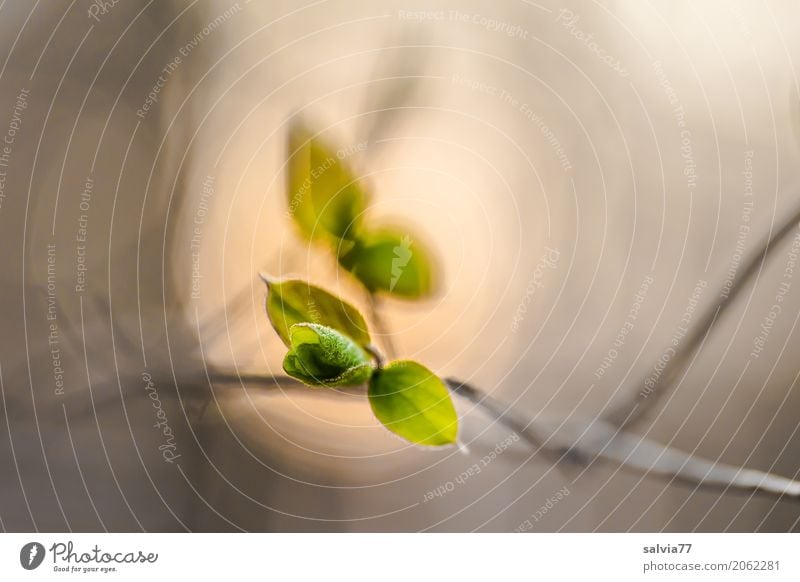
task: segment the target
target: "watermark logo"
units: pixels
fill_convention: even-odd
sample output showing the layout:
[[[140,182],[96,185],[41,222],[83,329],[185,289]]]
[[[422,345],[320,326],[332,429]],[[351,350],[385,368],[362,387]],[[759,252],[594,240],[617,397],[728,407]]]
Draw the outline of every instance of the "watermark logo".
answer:
[[[534,270],[533,275],[527,287],[525,296],[516,310],[511,327],[512,332],[519,332],[520,324],[523,320],[529,305],[532,301],[538,289],[544,288],[543,280],[545,269],[554,269],[557,267],[560,255],[560,251],[545,246],[545,254],[541,257]]]
[[[390,291],[393,291],[402,274],[404,269],[408,264],[412,256],[412,253],[410,249],[412,242],[410,236],[405,235],[402,239],[400,244],[393,248],[394,257],[392,260],[391,270]]]
[[[43,545],[37,542],[29,542],[23,546],[20,552],[20,562],[22,567],[27,570],[33,570],[41,565],[45,557],[45,549]]]
[[[108,14],[115,5],[117,5],[120,0],[94,0],[87,10],[88,17],[93,19],[99,23],[101,19],[100,16]]]

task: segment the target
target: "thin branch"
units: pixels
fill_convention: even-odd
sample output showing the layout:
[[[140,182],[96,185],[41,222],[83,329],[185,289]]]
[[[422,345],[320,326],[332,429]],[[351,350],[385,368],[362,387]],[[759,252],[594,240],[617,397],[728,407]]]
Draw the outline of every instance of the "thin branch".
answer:
[[[449,389],[456,394],[479,406],[492,417],[522,437],[533,446],[537,448],[543,448],[546,435],[540,435],[531,421],[523,418],[510,411],[508,407],[467,383],[454,378],[446,378],[445,381]]]
[[[446,381],[451,390],[478,405],[491,416],[551,457],[589,465],[596,459],[613,462],[626,469],[650,475],[659,475],[699,486],[759,492],[800,498],[800,482],[769,473],[715,462],[655,442],[625,431],[604,420],[541,419],[526,421],[513,413],[508,408],[474,387],[459,380],[448,377]]]
[[[210,375],[211,384],[236,385],[243,387],[247,385],[283,392],[290,390],[299,390],[312,392],[316,394],[323,394],[350,393],[357,394],[366,393],[364,386],[325,388],[309,386],[290,376],[278,375],[262,375],[250,373],[242,374],[231,372],[214,371]]]
[[[364,350],[372,357],[375,362],[377,368],[379,369],[383,368],[386,362],[384,357],[382,353],[373,344],[369,344],[364,346]]]
[[[743,271],[735,277],[727,296],[720,296],[718,301],[710,306],[698,321],[685,340],[676,350],[675,354],[666,365],[657,384],[648,394],[646,398],[641,397],[640,387],[645,385],[647,377],[640,379],[630,399],[603,415],[604,419],[615,426],[627,427],[636,421],[666,393],[667,393],[713,326],[760,269],[768,257],[800,222],[800,207],[792,213],[771,237],[767,236],[757,252],[753,253],[747,260]]]
[[[397,354],[392,336],[384,319],[381,313],[380,306],[380,299],[375,293],[367,292],[368,303],[370,311],[370,316],[378,334],[381,338],[386,354],[389,360],[396,360]]]
[[[698,457],[622,430],[605,420],[569,419],[528,419],[512,411],[505,405],[468,383],[449,377],[445,381],[453,393],[477,405],[499,423],[516,433],[554,464],[563,460],[587,466],[596,460],[612,462],[627,470],[670,478],[698,486],[721,488],[728,490],[751,491],[800,498],[800,482],[769,473],[720,463]],[[262,388],[284,392],[287,388],[312,391],[315,395],[336,395],[336,391],[311,388],[292,378],[281,376],[264,376],[256,374],[238,375],[234,373],[216,372],[211,375],[212,383],[257,385]],[[363,387],[357,387],[356,393],[365,393]]]

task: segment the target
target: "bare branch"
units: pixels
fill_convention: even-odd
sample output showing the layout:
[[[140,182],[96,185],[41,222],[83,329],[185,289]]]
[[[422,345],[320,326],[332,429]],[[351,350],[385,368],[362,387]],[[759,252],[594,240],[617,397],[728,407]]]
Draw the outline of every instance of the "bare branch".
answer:
[[[643,378],[635,385],[630,399],[605,413],[603,417],[613,425],[623,427],[629,426],[637,420],[661,398],[671,388],[679,374],[686,366],[694,353],[702,343],[704,338],[728,307],[760,270],[767,258],[800,222],[800,207],[781,224],[781,226],[773,235],[771,229],[764,241],[759,247],[744,263],[744,269],[735,277],[727,296],[720,296],[717,302],[710,306],[696,324],[670,361],[666,364],[658,383],[645,399],[640,396],[640,390],[647,378]]]
[[[657,475],[704,487],[721,487],[726,489],[754,491],[800,498],[800,482],[772,474],[704,459],[621,430],[609,422],[599,419],[541,419],[526,421],[512,412],[508,408],[472,386],[450,377],[446,382],[453,392],[462,396],[478,405],[499,422],[518,433],[527,441],[551,458],[588,464],[597,459],[613,462],[626,469],[650,475]]]
[[[599,419],[527,419],[472,385],[453,378],[446,378],[446,383],[452,392],[476,404],[495,420],[516,433],[554,464],[565,461],[587,465],[597,460],[612,462],[628,470],[651,476],[660,476],[703,487],[714,487],[744,491],[756,491],[768,494],[800,498],[800,482],[769,473],[721,463],[701,458],[622,430],[609,422]],[[335,397],[338,390],[324,390],[312,389],[291,377],[215,372],[211,376],[212,383],[257,386],[261,388],[283,392],[288,389],[313,390],[314,395]],[[347,392],[365,393],[363,386]]]
[[[379,297],[375,293],[367,292],[367,299],[370,312],[370,316],[386,352],[386,356],[391,360],[397,359],[397,353],[392,336],[381,313],[380,305],[381,301]]]

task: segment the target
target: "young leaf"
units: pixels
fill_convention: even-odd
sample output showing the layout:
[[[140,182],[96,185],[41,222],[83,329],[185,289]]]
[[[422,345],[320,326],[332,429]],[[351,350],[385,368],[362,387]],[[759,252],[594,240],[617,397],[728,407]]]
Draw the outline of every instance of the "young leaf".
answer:
[[[362,233],[352,245],[342,247],[339,254],[340,264],[354,275],[371,292],[381,291],[408,298],[417,298],[430,294],[434,288],[433,260],[424,245],[407,234],[395,230],[383,229],[378,231]]]
[[[368,355],[349,338],[328,327],[311,323],[302,323],[291,326],[290,333],[290,349],[283,362],[283,367],[287,374],[309,385],[330,387],[362,384],[369,380],[373,370]]]
[[[423,445],[432,446],[452,444],[456,441],[458,426],[458,419],[448,391],[442,380],[422,365],[412,361],[392,362],[382,370],[376,370],[371,379],[368,394],[370,404],[375,415],[388,429],[411,442]]]
[[[289,131],[288,189],[287,187],[289,211],[303,234],[310,239],[331,238],[335,240],[349,238],[354,235],[367,204],[367,195],[338,153],[318,138],[311,136],[310,132],[296,122]]]
[[[348,337],[361,347],[369,346],[370,340],[368,329],[363,317],[356,308],[320,288],[299,280],[274,281],[265,279],[268,288],[266,304],[267,313],[273,327],[286,345],[290,347],[290,328],[297,323],[315,323],[331,328]]]

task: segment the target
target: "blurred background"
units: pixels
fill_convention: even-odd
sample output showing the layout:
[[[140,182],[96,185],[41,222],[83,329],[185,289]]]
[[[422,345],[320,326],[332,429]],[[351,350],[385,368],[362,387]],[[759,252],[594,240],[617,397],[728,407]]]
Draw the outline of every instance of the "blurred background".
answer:
[[[504,446],[511,433],[466,402],[460,402],[462,449],[425,450],[405,444],[378,425],[363,397],[307,391],[249,381],[216,383],[208,379],[221,372],[246,375],[279,375],[285,349],[265,319],[260,272],[307,278],[366,309],[365,296],[322,247],[305,242],[287,215],[285,175],[287,127],[299,118],[337,147],[372,194],[371,220],[407,224],[435,254],[441,277],[436,295],[423,301],[384,300],[382,310],[400,356],[421,360],[442,375],[467,379],[526,417],[590,418],[641,390],[640,379],[658,374],[657,362],[706,307],[718,300],[743,261],[786,214],[800,206],[798,75],[800,9],[794,1],[621,2],[333,1],[32,2],[8,0],[0,4],[0,322],[0,405],[0,524],[6,531],[797,531],[800,505],[794,500],[694,487],[596,462],[587,467],[553,464],[520,441]],[[716,326],[675,387],[634,429],[646,437],[712,459],[794,477],[800,472],[797,426],[800,292],[797,242],[785,241]]]

